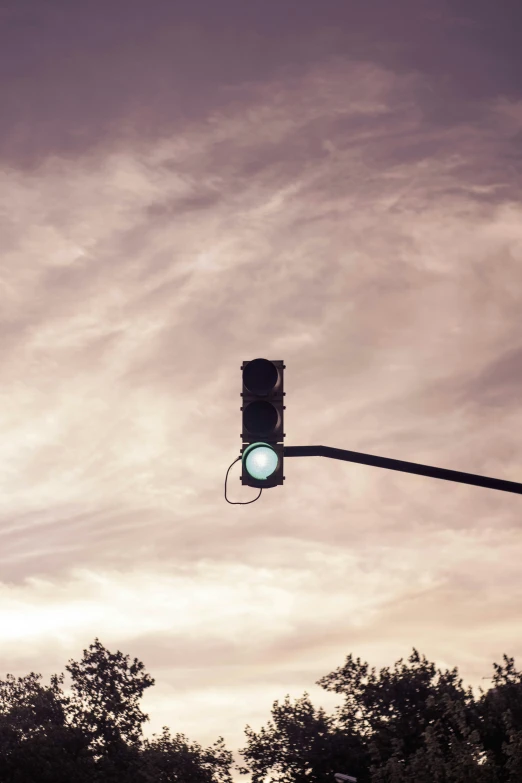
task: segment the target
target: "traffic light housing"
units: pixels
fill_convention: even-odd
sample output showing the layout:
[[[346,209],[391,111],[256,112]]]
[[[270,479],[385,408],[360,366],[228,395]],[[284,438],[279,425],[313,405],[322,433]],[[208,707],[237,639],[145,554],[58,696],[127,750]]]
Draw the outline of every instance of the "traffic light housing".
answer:
[[[259,488],[268,488],[284,484],[283,472],[284,426],[284,372],[285,366],[282,360],[268,360],[260,358],[249,361],[244,361],[242,367],[242,428],[241,437],[243,446],[241,450],[242,460],[242,470],[241,481],[243,485]],[[252,472],[259,476],[268,473],[265,478],[256,477]]]

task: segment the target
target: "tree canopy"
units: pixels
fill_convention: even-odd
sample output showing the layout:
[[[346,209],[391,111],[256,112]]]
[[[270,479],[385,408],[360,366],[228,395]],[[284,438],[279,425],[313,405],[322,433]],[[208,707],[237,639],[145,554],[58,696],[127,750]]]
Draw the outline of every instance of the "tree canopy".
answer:
[[[356,777],[359,783],[522,783],[522,674],[516,669],[514,659],[504,655],[502,664],[493,663],[492,686],[475,696],[471,688],[465,688],[456,669],[442,671],[414,649],[411,656],[379,671],[349,654],[343,665],[317,682],[324,690],[340,694],[342,702],[331,715],[313,705],[308,692],[291,702],[289,695],[273,704],[269,722],[256,733],[248,724],[245,729],[246,746],[239,751],[243,762],[236,765],[221,736],[206,750],[180,733],[172,736],[169,727],[147,739],[143,735],[143,725],[148,719],[138,705],[146,689],[156,684],[138,659],[106,650],[97,637],[79,662],[70,661],[66,667],[72,680],[68,694],[63,690],[64,674],[53,675],[46,686],[35,671],[17,678],[10,674],[0,681],[0,783],[218,783],[232,783],[232,773],[251,776],[252,783],[334,783],[333,772],[343,772]]]
[[[251,772],[253,783],[271,780],[275,783],[300,783],[333,780],[333,772],[343,772],[356,777],[359,783],[522,783],[522,675],[516,670],[514,660],[505,656],[503,665],[494,664],[493,688],[475,698],[471,688],[464,688],[457,669],[442,671],[414,649],[407,662],[400,659],[392,669],[385,667],[378,673],[365,662],[348,655],[343,666],[323,677],[316,683],[326,690],[341,695],[345,702],[329,716],[314,708],[306,694],[292,705],[288,696],[282,706],[277,700],[272,707],[272,720],[257,733],[246,726],[247,744],[240,752],[247,764],[240,768],[241,773]]]
[[[8,673],[5,681],[0,681],[0,783],[140,783],[231,783],[232,754],[224,748],[223,738],[219,738],[212,748],[204,749],[196,743],[190,744],[182,734],[171,738],[168,727],[164,727],[161,735],[144,740],[142,731],[143,723],[149,718],[139,709],[139,700],[146,689],[154,685],[154,680],[144,671],[144,664],[136,659],[132,662],[119,651],[113,654],[96,638],[79,662],[70,660],[66,668],[72,678],[71,695],[67,696],[63,689],[64,675],[53,675],[48,686],[41,684],[41,675],[33,672],[18,679]]]

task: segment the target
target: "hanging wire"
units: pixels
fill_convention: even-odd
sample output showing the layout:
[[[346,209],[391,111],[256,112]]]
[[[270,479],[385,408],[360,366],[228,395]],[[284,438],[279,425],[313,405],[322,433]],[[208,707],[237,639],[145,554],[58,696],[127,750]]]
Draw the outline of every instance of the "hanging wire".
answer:
[[[242,458],[240,455],[229,467],[226,474],[225,481],[225,499],[228,503],[233,504],[245,505],[254,502],[258,500],[262,492],[262,488],[261,488],[258,496],[253,500],[245,502],[236,502],[228,500],[226,493],[226,490],[228,474],[231,468],[236,462],[241,460]]]

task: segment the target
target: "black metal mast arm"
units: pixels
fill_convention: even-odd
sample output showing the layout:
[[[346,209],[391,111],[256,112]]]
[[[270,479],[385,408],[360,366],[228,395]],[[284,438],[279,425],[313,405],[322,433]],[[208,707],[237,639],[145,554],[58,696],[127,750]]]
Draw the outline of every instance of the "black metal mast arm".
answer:
[[[399,460],[387,458],[331,447],[317,445],[315,446],[285,446],[283,451],[284,457],[315,456],[320,456],[404,472],[435,478],[520,494],[522,494],[522,483],[488,477],[452,470],[440,468]]]

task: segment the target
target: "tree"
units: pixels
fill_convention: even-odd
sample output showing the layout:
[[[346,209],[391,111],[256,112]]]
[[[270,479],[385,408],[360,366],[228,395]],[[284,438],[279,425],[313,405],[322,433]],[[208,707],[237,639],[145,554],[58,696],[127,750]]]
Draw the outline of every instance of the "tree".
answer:
[[[246,766],[235,766],[243,774],[252,773],[252,783],[263,783],[269,774],[273,783],[326,783],[337,770],[357,776],[359,783],[520,783],[522,779],[522,674],[516,670],[514,659],[504,656],[504,664],[494,664],[493,686],[476,701],[471,688],[464,689],[456,668],[442,672],[414,649],[406,664],[401,660],[379,672],[349,655],[344,665],[318,681],[323,688],[344,695],[344,704],[329,715],[313,706],[307,692],[292,704],[287,694],[284,703],[274,702],[269,723],[257,733],[246,725],[247,745],[241,752]],[[108,651],[97,637],[79,662],[69,661],[67,669],[71,676],[70,696],[63,692],[64,675],[53,675],[47,686],[36,673],[17,678],[9,674],[0,684],[0,783],[191,783],[231,783],[232,754],[226,750],[222,736],[207,750],[164,727],[160,736],[143,739],[142,726],[148,718],[138,706],[142,694],[155,683],[138,659]]]
[[[166,726],[160,739],[143,740],[142,725],[148,718],[139,708],[139,701],[145,689],[155,682],[144,670],[144,665],[135,658],[132,663],[119,651],[111,653],[96,638],[79,662],[69,661],[67,668],[72,678],[71,695],[66,696],[62,688],[64,675],[52,675],[49,687],[41,684],[41,675],[33,673],[18,679],[9,674],[4,682],[0,682],[0,783],[131,783],[231,783],[232,754],[224,748],[223,738],[219,738],[212,748],[204,750],[196,743],[190,745],[181,734],[172,739]]]
[[[522,781],[522,727],[517,716],[509,723],[511,713],[506,711],[508,706],[519,708],[519,677],[510,663],[508,670],[498,669],[497,687],[508,688],[500,693],[490,693],[484,704],[495,704],[502,727],[501,748],[504,762],[499,768],[490,746],[484,740],[485,715],[478,707],[471,688],[464,689],[457,669],[442,671],[414,649],[406,664],[401,658],[392,669],[385,667],[379,672],[350,655],[343,666],[317,681],[324,689],[344,695],[344,703],[329,716],[313,707],[307,693],[292,705],[287,694],[284,704],[274,703],[271,721],[257,733],[246,726],[247,745],[240,753],[248,764],[237,767],[242,774],[252,773],[252,783],[264,783],[268,774],[275,783],[300,783],[326,781],[335,771],[343,771],[356,776],[361,783],[515,783]]]
[[[502,664],[494,663],[493,687],[486,692],[480,689],[481,696],[477,706],[481,719],[481,734],[484,746],[494,760],[501,783],[513,783],[522,780],[522,751],[521,744],[522,722],[522,674],[516,669],[514,659],[504,655]]]
[[[445,714],[427,725],[423,733],[423,745],[406,759],[401,756],[399,743],[393,756],[382,766],[373,770],[372,783],[498,783],[495,766],[486,753],[477,729],[473,725],[475,720],[470,720],[470,713],[461,702],[453,700],[445,693],[440,704]],[[429,696],[428,707],[433,698]]]
[[[393,757],[398,761],[404,761],[424,747],[424,729],[438,720],[444,723],[446,716],[446,697],[462,705],[465,712],[473,705],[473,693],[464,689],[456,668],[442,672],[414,649],[406,664],[401,659],[395,663],[393,670],[388,667],[383,668],[377,677],[375,669],[349,655],[343,667],[320,679],[317,684],[329,691],[344,694],[345,704],[336,709],[336,718],[339,725],[358,733],[367,740],[372,762],[377,769]]]
[[[506,758],[505,770],[509,783],[519,783],[522,779],[522,729],[516,727],[513,718],[512,710],[508,710],[505,714],[505,721],[508,737],[508,741],[502,745]]]
[[[272,721],[257,734],[247,725],[245,732],[248,738],[247,747],[238,752],[247,760],[247,766],[236,766],[242,774],[252,773],[252,783],[262,783],[269,772],[274,783],[324,783],[333,773],[344,769],[356,776],[361,783],[368,780],[368,765],[363,743],[357,734],[336,728],[334,719],[326,714],[322,708],[316,710],[311,703],[307,692],[292,705],[288,694],[282,706],[275,700],[272,710]]]
[[[41,675],[32,672],[24,677],[16,678],[8,673],[6,680],[0,682],[0,781],[7,783],[32,783],[36,780],[46,783],[68,783],[72,778],[79,783],[92,779],[93,766],[92,759],[87,751],[88,742],[81,732],[68,724],[65,709],[67,702],[60,687],[64,677],[52,676],[50,686],[44,686],[40,683]]]
[[[159,737],[154,734],[151,740],[145,739],[142,757],[143,761],[144,780],[148,783],[203,783],[232,783],[231,768],[233,761],[232,753],[225,749],[223,737],[219,737],[212,747],[205,750],[197,743],[190,744],[183,734],[178,734],[172,739],[168,727],[163,727],[162,733]]]
[[[68,713],[72,724],[81,727],[86,735],[90,736],[93,747],[101,753],[107,753],[124,743],[135,747],[139,742],[142,734],[142,724],[149,719],[139,708],[138,702],[146,688],[153,686],[155,682],[144,670],[144,664],[136,659],[129,667],[129,655],[124,656],[119,650],[114,654],[109,652],[97,638],[88,650],[83,650],[83,658],[81,662],[70,661],[66,667],[71,676],[73,697],[68,704]]]

